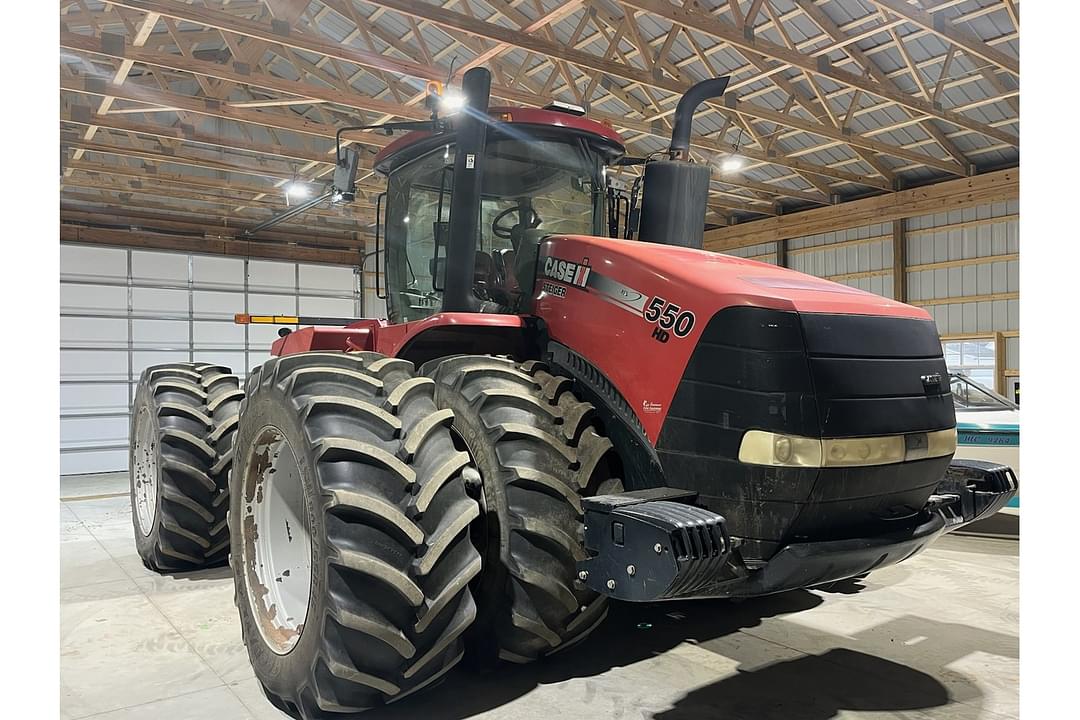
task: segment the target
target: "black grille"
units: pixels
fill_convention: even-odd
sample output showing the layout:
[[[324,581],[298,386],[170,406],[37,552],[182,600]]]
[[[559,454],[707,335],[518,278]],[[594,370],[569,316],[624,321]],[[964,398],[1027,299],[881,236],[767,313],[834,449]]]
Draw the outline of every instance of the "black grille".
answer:
[[[710,320],[688,364],[660,434],[657,451],[669,484],[698,491],[702,504],[726,517],[731,534],[745,539],[744,557],[766,559],[786,541],[844,538],[878,523],[900,523],[921,508],[943,473],[948,458],[877,467],[827,470],[746,466],[737,461],[739,444],[746,430],[758,429],[810,437],[851,437],[927,431],[952,427],[955,422],[947,385],[923,385],[923,376],[947,376],[937,332],[931,321],[873,316],[811,315],[740,306],[720,311]]]

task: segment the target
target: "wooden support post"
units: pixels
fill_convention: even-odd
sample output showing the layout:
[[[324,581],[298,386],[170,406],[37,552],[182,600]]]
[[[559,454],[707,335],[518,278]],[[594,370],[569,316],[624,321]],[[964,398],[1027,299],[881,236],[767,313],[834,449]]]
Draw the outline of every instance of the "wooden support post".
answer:
[[[892,226],[893,264],[892,270],[893,274],[893,298],[901,302],[907,302],[907,249],[906,245],[907,235],[907,221],[904,217],[893,220]]]
[[[776,262],[779,267],[788,268],[788,239],[781,239],[776,242]]]
[[[995,391],[1001,395],[1006,395],[1005,378],[1005,372],[1007,363],[1006,342],[1003,332],[997,330],[994,335],[995,349],[995,372],[994,377]]]

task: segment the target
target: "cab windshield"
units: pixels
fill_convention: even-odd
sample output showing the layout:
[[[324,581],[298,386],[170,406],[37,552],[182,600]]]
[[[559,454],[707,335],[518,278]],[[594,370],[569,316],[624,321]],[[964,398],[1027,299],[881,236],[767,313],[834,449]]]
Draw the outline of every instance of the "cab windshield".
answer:
[[[955,410],[1012,410],[1018,407],[1005,398],[982,386],[963,375],[957,374],[950,374],[950,381]]]
[[[515,254],[524,233],[600,235],[603,231],[604,203],[602,158],[579,136],[524,135],[519,129],[489,133],[482,177],[479,235],[476,242],[474,290],[478,297],[511,312],[520,295],[514,269]],[[393,323],[416,321],[438,312],[441,307],[450,214],[455,146],[451,144],[439,146],[392,171],[388,179],[386,217],[387,318]]]

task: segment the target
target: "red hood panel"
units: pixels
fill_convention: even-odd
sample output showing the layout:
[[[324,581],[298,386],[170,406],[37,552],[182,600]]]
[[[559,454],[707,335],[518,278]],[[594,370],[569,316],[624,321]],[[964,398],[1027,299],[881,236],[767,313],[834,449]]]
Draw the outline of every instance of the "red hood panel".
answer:
[[[893,300],[788,269],[706,251],[632,241],[582,236],[549,237],[540,248],[534,311],[546,322],[551,338],[583,356],[615,386],[635,412],[648,438],[655,443],[679,381],[705,326],[718,311],[735,306],[750,306],[803,313],[845,314],[930,319],[928,312]]]
[[[713,252],[680,247],[584,236],[568,236],[564,239],[580,246],[583,258],[592,253],[602,253],[617,273],[621,265],[629,271],[632,266],[657,280],[666,280],[693,290],[699,301],[713,306],[713,312],[724,307],[742,304],[811,313],[865,314],[931,319],[925,310],[838,283],[777,266]]]

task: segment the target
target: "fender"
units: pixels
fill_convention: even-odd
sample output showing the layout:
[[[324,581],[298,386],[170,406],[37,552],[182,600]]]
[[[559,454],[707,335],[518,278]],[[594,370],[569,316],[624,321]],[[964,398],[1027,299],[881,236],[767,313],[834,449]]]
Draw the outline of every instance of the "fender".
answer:
[[[409,360],[418,366],[430,360],[449,354],[505,354],[524,358],[536,356],[537,324],[534,319],[522,316],[472,313],[439,313],[415,322],[391,325],[382,320],[360,319],[344,327],[304,327],[277,340],[272,344],[271,354],[277,356],[318,350],[355,351],[376,351],[386,355]]]

